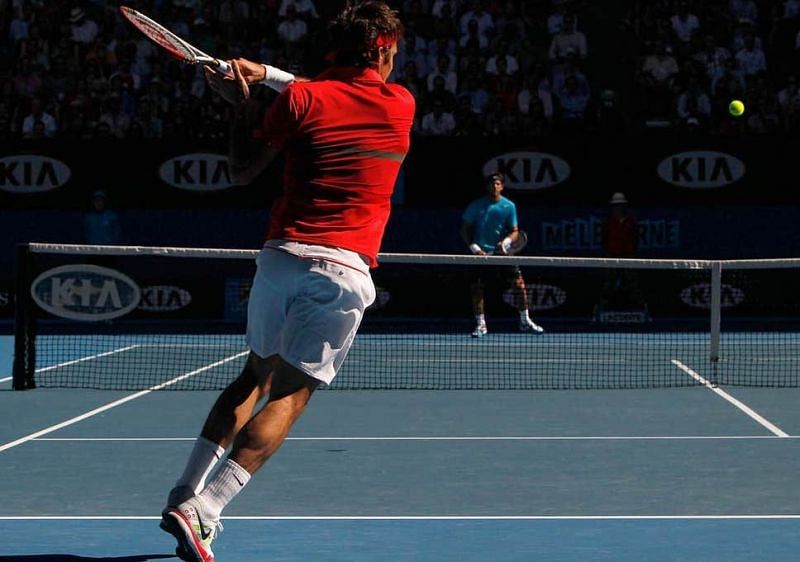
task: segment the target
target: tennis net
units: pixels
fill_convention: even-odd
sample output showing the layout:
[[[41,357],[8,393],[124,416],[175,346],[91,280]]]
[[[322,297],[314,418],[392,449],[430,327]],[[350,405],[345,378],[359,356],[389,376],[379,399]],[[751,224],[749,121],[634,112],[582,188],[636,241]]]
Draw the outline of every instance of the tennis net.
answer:
[[[410,254],[383,254],[373,275],[379,296],[367,313],[349,356],[331,389],[582,389],[674,387],[709,383],[754,386],[800,386],[800,259],[724,261],[690,260],[622,260],[595,258],[493,257]],[[114,389],[220,389],[237,376],[248,354],[244,339],[247,298],[258,251],[208,249],[27,244],[18,249],[14,388],[59,387]],[[525,295],[532,318],[546,329],[542,335],[519,332],[520,291],[512,286],[517,267],[526,281]],[[484,288],[488,335],[473,339],[472,288],[479,277]]]

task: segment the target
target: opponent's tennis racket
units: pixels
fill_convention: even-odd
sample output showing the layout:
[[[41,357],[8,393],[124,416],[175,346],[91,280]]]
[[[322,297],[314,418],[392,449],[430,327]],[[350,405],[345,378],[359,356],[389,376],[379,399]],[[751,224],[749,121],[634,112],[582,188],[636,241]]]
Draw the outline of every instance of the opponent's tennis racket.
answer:
[[[120,6],[120,11],[125,18],[150,39],[159,46],[175,57],[191,64],[200,64],[210,67],[216,72],[230,76],[234,75],[232,68],[227,62],[210,56],[193,46],[155,21],[138,11],[125,6]]]
[[[523,250],[526,246],[528,242],[528,238],[526,232],[520,229],[518,232],[517,240],[513,241],[511,245],[507,251],[507,255],[513,255],[517,254]]]

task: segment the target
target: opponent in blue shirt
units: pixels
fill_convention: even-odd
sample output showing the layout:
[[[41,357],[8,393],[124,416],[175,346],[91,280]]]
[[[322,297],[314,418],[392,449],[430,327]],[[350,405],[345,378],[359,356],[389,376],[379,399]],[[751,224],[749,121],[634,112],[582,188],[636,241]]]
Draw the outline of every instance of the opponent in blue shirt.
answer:
[[[486,178],[487,195],[472,201],[462,216],[461,235],[471,252],[477,255],[506,254],[519,235],[516,207],[514,203],[501,195],[504,187],[504,179],[501,173],[493,173]],[[484,311],[484,278],[487,273],[496,275],[500,271],[505,281],[510,281],[516,292],[516,301],[520,317],[519,326],[520,331],[542,333],[544,329],[532,321],[529,316],[526,286],[519,266],[513,266],[510,272],[505,268],[489,267],[480,268],[481,276],[477,277],[472,286],[473,309],[477,325],[471,336],[480,338],[488,333]]]

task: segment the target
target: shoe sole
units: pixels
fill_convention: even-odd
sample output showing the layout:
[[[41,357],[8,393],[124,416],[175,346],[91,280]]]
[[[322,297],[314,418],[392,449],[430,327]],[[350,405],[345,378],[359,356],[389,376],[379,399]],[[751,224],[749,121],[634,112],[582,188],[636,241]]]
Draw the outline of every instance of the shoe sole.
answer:
[[[162,514],[162,518],[159,525],[161,529],[172,535],[177,541],[176,555],[182,560],[186,562],[214,562],[213,556],[209,557],[205,557],[198,549],[195,543],[194,535],[185,519],[179,513],[172,511],[168,511]]]
[[[178,546],[175,550],[176,556],[181,560],[185,562],[195,562],[195,558],[191,555],[186,552],[182,547]]]

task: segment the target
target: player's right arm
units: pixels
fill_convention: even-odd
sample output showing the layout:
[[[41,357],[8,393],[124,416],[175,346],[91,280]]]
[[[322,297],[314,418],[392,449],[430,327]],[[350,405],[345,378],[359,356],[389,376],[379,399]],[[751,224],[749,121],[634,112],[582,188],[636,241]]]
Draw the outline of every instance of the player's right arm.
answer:
[[[461,226],[460,232],[462,238],[469,248],[472,253],[478,255],[485,255],[485,253],[481,247],[473,241],[473,225],[466,222],[463,222]]]
[[[264,84],[278,92],[282,92],[285,87],[292,82],[305,82],[310,81],[308,78],[294,75],[290,73],[269,65],[256,62],[241,58],[237,58],[227,62],[230,64],[235,61],[238,65],[242,74],[248,85],[257,84]]]
[[[475,205],[473,203],[468,206],[462,217],[462,224],[460,230],[461,237],[472,253],[478,255],[485,255],[485,251],[477,244],[474,238]]]

